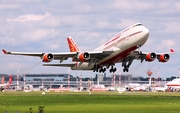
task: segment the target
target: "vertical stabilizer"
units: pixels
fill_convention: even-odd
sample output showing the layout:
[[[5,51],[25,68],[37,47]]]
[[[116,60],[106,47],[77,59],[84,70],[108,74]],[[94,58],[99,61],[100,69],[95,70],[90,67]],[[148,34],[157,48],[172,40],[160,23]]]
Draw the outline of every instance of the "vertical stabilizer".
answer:
[[[80,52],[81,51],[78,47],[74,40],[73,41],[72,37],[68,37],[67,39],[69,48],[70,50],[70,52]]]
[[[9,82],[8,82],[11,86],[12,82],[12,75],[10,75],[9,78]]]
[[[4,84],[4,75],[2,78],[1,84]]]

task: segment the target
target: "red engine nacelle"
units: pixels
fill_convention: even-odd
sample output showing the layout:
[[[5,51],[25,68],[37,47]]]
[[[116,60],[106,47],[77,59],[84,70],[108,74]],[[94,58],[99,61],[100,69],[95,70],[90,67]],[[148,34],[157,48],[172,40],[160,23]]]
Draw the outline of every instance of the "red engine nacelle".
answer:
[[[54,57],[53,54],[49,53],[47,53],[43,55],[42,60],[44,62],[51,62],[52,61]]]
[[[90,59],[90,54],[87,52],[82,52],[84,53],[79,53],[78,55],[78,59],[81,61],[86,61]]]
[[[166,62],[170,59],[170,55],[168,54],[163,54],[161,55],[160,55],[158,59],[160,63],[161,62]]]
[[[150,62],[155,60],[156,56],[156,54],[154,53],[150,53],[146,55],[146,61]]]

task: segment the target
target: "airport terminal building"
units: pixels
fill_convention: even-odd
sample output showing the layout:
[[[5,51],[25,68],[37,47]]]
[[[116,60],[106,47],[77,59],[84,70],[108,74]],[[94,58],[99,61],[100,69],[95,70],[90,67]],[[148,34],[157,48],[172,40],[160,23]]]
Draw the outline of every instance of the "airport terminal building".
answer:
[[[58,87],[62,84],[68,84],[68,78],[70,82],[71,81],[76,81],[76,78],[74,77],[70,74],[26,74],[28,75],[24,75],[24,82],[27,84],[33,84],[33,86],[42,86],[40,85],[49,86],[58,86]]]
[[[68,75],[71,81],[72,79],[72,82],[75,78],[70,74],[27,74],[26,76],[25,74],[24,80],[28,82],[29,81],[43,81],[41,80],[46,81],[67,81],[68,79]]]

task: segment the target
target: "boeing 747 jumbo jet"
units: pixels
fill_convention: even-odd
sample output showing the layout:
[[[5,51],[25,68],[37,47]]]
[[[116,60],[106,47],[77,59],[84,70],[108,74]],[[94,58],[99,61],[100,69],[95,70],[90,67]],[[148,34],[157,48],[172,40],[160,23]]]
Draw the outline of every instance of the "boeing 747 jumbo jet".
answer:
[[[128,72],[129,68],[132,63],[134,59],[138,60],[142,63],[144,60],[149,62],[153,61],[157,58],[159,62],[166,62],[170,59],[170,55],[168,54],[175,53],[173,49],[170,49],[170,52],[162,53],[146,52],[138,51],[137,49],[144,45],[147,40],[149,36],[149,30],[140,23],[138,23],[132,25],[124,30],[115,35],[114,37],[104,44],[92,51],[81,51],[78,47],[77,45],[72,38],[73,37],[68,37],[67,39],[70,50],[70,52],[50,53],[46,53],[42,52],[42,53],[20,52],[9,52],[3,49],[4,54],[19,55],[32,56],[39,57],[43,60],[41,61],[47,63],[52,61],[53,60],[58,60],[61,62],[57,64],[43,64],[43,66],[56,66],[71,67],[72,70],[93,70],[93,72],[104,72],[110,67],[109,71],[114,73],[117,69],[115,68],[115,64],[118,63],[122,63],[123,71],[124,72]],[[68,64],[64,64],[62,63],[63,61],[69,59],[67,58],[72,58],[72,63]]]

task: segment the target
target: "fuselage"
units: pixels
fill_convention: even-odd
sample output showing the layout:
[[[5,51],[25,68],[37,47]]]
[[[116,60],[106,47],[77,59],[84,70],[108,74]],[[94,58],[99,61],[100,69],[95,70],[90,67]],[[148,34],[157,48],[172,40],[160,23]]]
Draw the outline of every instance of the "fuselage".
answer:
[[[169,87],[177,89],[180,89],[180,78],[177,78],[167,83],[166,85]]]
[[[99,65],[116,64],[114,63],[120,62],[130,54],[131,54],[131,52],[135,50],[139,47],[143,46],[147,40],[149,36],[149,30],[141,24],[139,23],[132,25],[129,27],[118,33],[111,39],[107,42],[94,50],[95,51],[114,51],[112,54],[104,58],[98,62],[96,63]],[[77,66],[73,67],[72,66],[72,70],[92,70],[94,66],[94,63],[93,63],[89,66],[87,62],[83,62],[82,64],[78,66],[79,63],[77,63]]]

